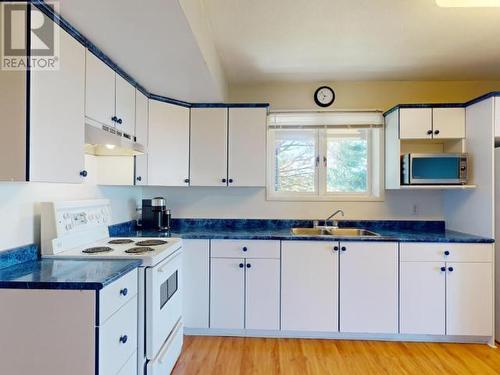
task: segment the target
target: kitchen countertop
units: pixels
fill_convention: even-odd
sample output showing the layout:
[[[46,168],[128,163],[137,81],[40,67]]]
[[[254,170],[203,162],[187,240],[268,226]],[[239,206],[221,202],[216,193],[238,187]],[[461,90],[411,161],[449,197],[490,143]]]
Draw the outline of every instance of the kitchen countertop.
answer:
[[[141,264],[141,260],[69,260],[41,258],[43,259],[34,260],[20,263],[0,270],[0,288],[33,289],[65,289],[88,290],[99,290],[131,271],[135,269]]]
[[[231,219],[227,220],[207,219],[178,219],[174,224],[173,230],[170,234],[153,230],[141,230],[128,222],[121,227],[117,226],[110,232],[112,236],[121,237],[179,237],[185,239],[240,239],[273,240],[359,241],[427,242],[462,243],[494,243],[493,239],[444,229],[444,222],[434,221],[429,222],[387,221],[342,221],[340,227],[350,226],[367,229],[380,234],[380,236],[366,237],[312,236],[292,235],[290,229],[294,227],[312,227],[312,222],[292,220],[245,220]]]

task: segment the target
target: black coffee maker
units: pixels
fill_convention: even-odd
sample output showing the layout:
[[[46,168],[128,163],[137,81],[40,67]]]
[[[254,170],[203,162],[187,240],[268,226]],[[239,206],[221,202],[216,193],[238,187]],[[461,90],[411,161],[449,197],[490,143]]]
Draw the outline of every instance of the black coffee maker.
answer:
[[[170,210],[166,206],[166,202],[165,198],[161,197],[157,197],[150,199],[142,199],[142,227],[145,229],[152,229],[160,231],[169,231],[171,224],[171,214]]]

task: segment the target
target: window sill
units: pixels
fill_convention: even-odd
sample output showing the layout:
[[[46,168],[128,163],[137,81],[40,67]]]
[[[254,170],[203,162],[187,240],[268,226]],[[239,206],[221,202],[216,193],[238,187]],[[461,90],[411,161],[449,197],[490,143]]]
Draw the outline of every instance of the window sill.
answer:
[[[380,202],[384,201],[384,196],[383,194],[379,196],[361,195],[316,195],[312,194],[308,195],[304,194],[274,194],[269,192],[269,189],[266,189],[266,201],[278,201],[301,202]]]

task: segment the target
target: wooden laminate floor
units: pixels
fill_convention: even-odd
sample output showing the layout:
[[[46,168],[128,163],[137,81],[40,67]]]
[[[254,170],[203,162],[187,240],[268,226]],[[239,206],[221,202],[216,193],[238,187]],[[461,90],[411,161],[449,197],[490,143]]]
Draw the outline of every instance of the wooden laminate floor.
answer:
[[[500,349],[493,349],[486,345],[470,344],[416,343],[330,340],[243,338],[186,336],[183,351],[173,372],[174,375],[189,374],[232,374],[284,374],[288,375],[321,374],[347,374],[351,375],[364,374],[417,374],[421,375],[436,374],[500,374]]]

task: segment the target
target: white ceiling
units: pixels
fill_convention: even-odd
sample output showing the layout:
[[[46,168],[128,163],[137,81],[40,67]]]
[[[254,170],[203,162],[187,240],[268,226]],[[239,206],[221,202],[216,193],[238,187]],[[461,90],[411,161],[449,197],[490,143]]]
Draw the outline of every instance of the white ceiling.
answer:
[[[77,29],[105,53],[140,84],[152,93],[192,102],[202,102],[221,101],[223,93],[212,75],[202,54],[179,2],[175,0],[60,0],[60,13]]]
[[[214,41],[229,83],[280,80],[455,80],[500,79],[500,8],[438,8],[433,0],[203,0],[211,25]]]

